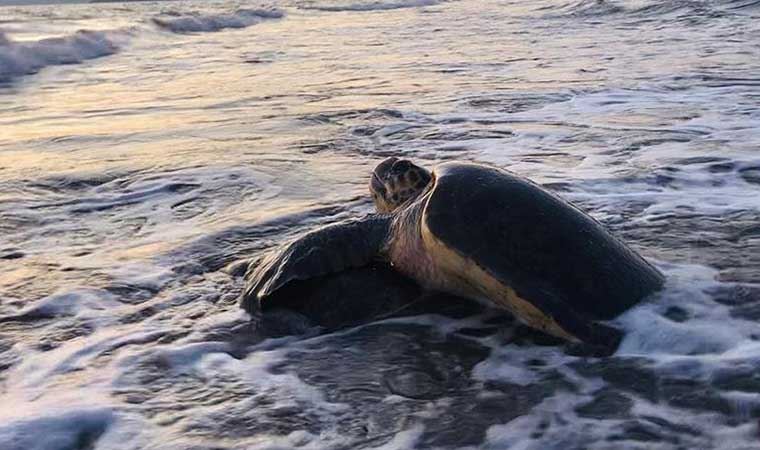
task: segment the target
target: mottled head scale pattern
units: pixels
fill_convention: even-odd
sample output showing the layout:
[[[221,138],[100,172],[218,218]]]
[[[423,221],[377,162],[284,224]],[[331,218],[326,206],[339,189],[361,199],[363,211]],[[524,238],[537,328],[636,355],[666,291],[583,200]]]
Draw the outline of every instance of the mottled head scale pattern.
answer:
[[[432,178],[430,172],[424,168],[416,165],[407,160],[394,157],[390,157],[381,162],[373,171],[369,186],[374,202],[379,213],[390,213],[417,196],[425,190]]]

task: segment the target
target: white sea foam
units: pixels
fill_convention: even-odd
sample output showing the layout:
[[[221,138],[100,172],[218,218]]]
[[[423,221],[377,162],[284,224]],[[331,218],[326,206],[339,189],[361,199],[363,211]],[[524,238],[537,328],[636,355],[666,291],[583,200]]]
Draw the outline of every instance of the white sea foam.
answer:
[[[21,316],[44,318],[49,318],[65,316],[92,317],[119,304],[114,299],[112,295],[105,291],[98,289],[82,288],[60,292],[47,296],[20,310],[16,315]]]
[[[36,416],[14,419],[0,424],[0,447],[4,450],[43,450],[80,448],[83,443],[95,441],[111,424],[115,418],[113,412],[108,408],[91,408],[83,409],[67,408],[63,411],[53,410]]]
[[[99,31],[81,30],[69,36],[49,38],[31,42],[15,42],[0,32],[0,81],[7,81],[16,77],[35,73],[48,66],[80,63],[87,60],[114,54],[119,50],[129,33],[118,31]]]
[[[183,14],[162,16],[153,18],[153,22],[160,27],[175,33],[212,32],[230,28],[245,28],[269,19],[278,19],[284,17],[284,12],[277,9],[240,9],[235,12],[230,14]]]
[[[420,426],[415,426],[396,434],[392,440],[380,446],[370,448],[370,450],[392,450],[413,449],[417,447],[417,443],[424,431],[424,427]]]
[[[716,271],[703,266],[685,265],[670,265],[665,271],[668,281],[663,291],[656,294],[652,299],[629,311],[615,321],[626,330],[626,336],[617,354],[629,355],[633,354],[668,357],[678,355],[718,355],[723,354],[743,345],[749,341],[756,325],[747,321],[731,317],[727,307],[714,301],[709,292],[710,288],[718,287],[720,283],[715,281]],[[680,323],[667,319],[664,315],[667,309],[676,306],[687,312],[691,318],[685,323]]]

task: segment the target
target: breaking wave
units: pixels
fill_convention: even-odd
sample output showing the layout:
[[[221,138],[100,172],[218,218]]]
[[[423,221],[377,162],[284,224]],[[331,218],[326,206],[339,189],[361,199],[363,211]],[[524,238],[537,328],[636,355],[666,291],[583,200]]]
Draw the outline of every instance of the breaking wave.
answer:
[[[567,17],[586,18],[598,18],[603,16],[622,15],[629,19],[657,19],[670,18],[693,21],[699,19],[707,19],[724,16],[728,13],[737,13],[743,10],[754,10],[760,6],[760,0],[727,0],[711,2],[706,2],[698,0],[679,0],[668,2],[663,2],[646,0],[638,2],[624,2],[616,0],[579,0],[571,3],[553,5],[541,8],[542,12],[548,12],[548,17],[563,18]]]
[[[116,53],[120,47],[119,41],[125,37],[125,32],[114,32],[81,30],[69,36],[49,38],[31,42],[15,42],[0,32],[0,81],[7,81],[20,76],[37,73],[44,67],[55,65],[70,64],[77,64],[87,60],[110,55]]]
[[[275,9],[240,9],[231,14],[213,14],[209,15],[193,14],[174,15],[167,17],[157,17],[152,19],[153,23],[162,28],[175,33],[208,32],[213,32],[231,28],[245,28],[268,19],[277,19],[281,18],[285,15],[281,10]]]
[[[434,6],[440,4],[440,0],[392,0],[390,1],[376,1],[336,4],[332,3],[327,5],[323,4],[311,4],[300,6],[304,9],[333,12],[350,11],[376,11],[409,8],[428,6]]]

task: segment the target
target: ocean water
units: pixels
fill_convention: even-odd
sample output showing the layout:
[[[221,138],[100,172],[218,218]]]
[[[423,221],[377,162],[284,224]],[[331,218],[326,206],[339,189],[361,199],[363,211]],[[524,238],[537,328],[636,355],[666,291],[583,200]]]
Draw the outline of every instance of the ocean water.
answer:
[[[0,6],[0,448],[4,450],[137,449],[620,449],[760,449],[760,3],[752,0],[600,1],[420,0],[291,0],[270,3],[197,1]],[[616,355],[602,359],[573,356],[564,347],[521,332],[511,319],[491,310],[459,315],[433,311],[371,321],[354,327],[290,337],[256,338],[236,301],[245,283],[235,266],[312,227],[371,212],[366,186],[371,168],[390,154],[431,166],[446,160],[479,161],[525,174],[582,207],[657,265],[667,276],[666,288],[614,322],[628,333]]]

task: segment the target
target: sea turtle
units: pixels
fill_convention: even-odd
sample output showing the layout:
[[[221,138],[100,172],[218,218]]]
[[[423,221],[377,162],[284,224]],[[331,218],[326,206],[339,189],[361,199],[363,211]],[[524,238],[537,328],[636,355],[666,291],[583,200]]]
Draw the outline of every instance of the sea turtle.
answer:
[[[440,163],[432,172],[407,160],[390,157],[374,168],[369,186],[378,213],[358,219],[330,225],[310,232],[278,249],[251,270],[240,305],[255,315],[263,302],[290,283],[367,265],[378,259],[385,259],[397,270],[429,289],[485,301],[508,310],[529,326],[572,342],[580,342],[614,350],[622,337],[618,330],[594,321],[612,319],[662,286],[665,278],[659,271],[579,208],[532,182],[511,172],[485,165],[455,162]]]

